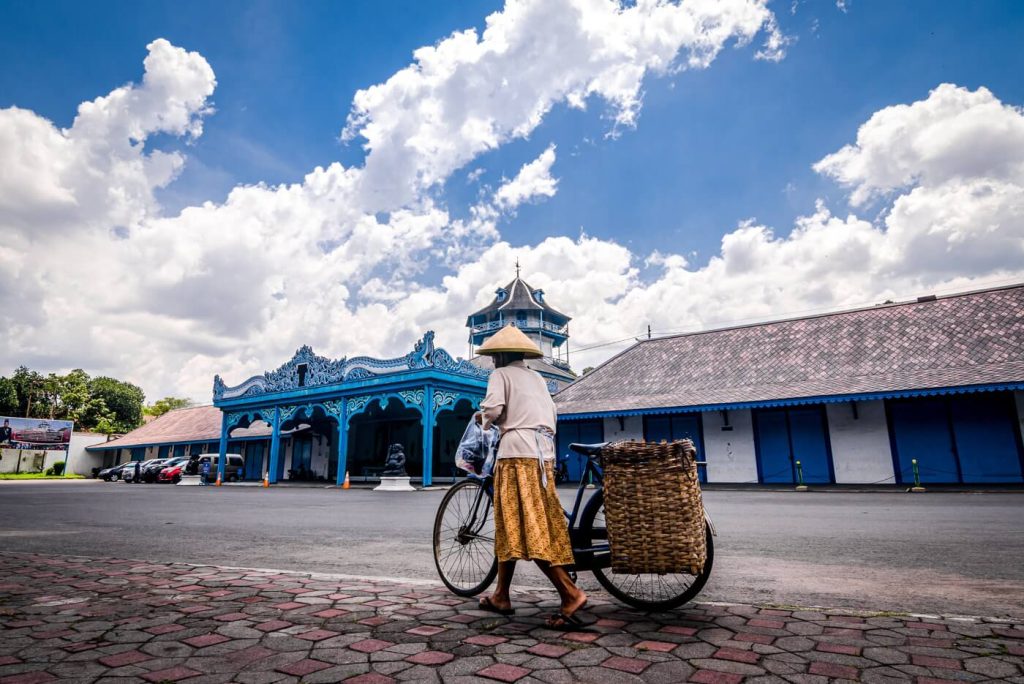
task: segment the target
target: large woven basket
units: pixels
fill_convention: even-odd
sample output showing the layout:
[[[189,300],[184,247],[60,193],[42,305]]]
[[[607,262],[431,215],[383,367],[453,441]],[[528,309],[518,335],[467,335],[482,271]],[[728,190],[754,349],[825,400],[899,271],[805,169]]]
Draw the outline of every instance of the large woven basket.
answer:
[[[696,462],[691,442],[685,441],[650,443],[629,441],[610,444],[603,449],[605,515],[610,547],[612,569],[618,573],[681,573],[700,574],[706,560],[706,548],[704,514]]]

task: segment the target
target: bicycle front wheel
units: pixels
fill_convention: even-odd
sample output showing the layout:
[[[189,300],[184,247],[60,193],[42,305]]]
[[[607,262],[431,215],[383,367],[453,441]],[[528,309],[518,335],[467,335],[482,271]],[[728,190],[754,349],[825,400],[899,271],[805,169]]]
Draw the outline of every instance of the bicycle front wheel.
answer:
[[[493,581],[497,573],[498,564],[494,552],[494,523],[491,497],[479,480],[467,479],[450,488],[442,500],[436,515],[433,534],[433,545],[435,565],[442,581],[454,593],[461,596],[473,596],[485,590]]]
[[[713,536],[709,526],[705,523],[707,556],[702,572],[696,576],[686,573],[646,574],[623,574],[614,572],[611,568],[596,568],[592,571],[603,587],[620,601],[637,608],[651,611],[672,609],[693,600],[705,585],[711,573],[714,557]],[[606,543],[608,539],[604,514],[603,491],[597,491],[588,503],[581,518],[580,529],[587,546]]]

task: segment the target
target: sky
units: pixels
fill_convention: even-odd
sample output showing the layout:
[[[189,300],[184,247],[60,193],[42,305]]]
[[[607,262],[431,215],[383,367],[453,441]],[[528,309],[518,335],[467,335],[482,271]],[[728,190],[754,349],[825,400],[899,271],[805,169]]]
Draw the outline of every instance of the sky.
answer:
[[[657,334],[705,329],[1024,281],[1024,5],[1013,0],[929,3],[836,0],[511,0],[507,2],[127,2],[85,3],[0,0],[0,277],[0,375],[22,364],[47,372],[76,368],[133,381],[153,400],[170,394],[208,403],[214,373],[231,385],[282,364],[304,343],[327,356],[402,356],[429,328],[454,355],[467,355],[465,319],[513,277],[515,261],[552,304],[572,316],[573,367],[596,366],[650,328]]]

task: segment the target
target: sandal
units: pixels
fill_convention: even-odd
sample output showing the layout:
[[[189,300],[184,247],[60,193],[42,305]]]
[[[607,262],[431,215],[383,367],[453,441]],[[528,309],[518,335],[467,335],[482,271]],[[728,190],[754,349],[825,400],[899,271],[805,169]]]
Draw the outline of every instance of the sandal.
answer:
[[[561,612],[558,612],[548,618],[545,625],[550,629],[567,632],[584,630],[587,625],[574,614],[567,615]]]
[[[501,608],[494,604],[489,597],[483,597],[478,604],[478,609],[482,611],[496,613],[503,616],[511,616],[515,614],[516,610],[513,608]]]

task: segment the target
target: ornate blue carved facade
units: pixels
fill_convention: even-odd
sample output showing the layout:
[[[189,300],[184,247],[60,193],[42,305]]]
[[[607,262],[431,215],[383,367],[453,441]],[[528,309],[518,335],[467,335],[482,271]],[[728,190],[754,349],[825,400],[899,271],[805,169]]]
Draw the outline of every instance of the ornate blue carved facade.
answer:
[[[213,396],[215,402],[227,399],[256,396],[269,393],[333,385],[402,371],[432,368],[444,372],[476,378],[486,378],[490,372],[460,358],[455,360],[445,349],[434,348],[434,331],[428,331],[409,354],[393,359],[381,360],[363,356],[334,360],[316,355],[310,347],[305,345],[298,349],[292,359],[274,371],[269,371],[260,376],[255,376],[234,387],[227,387],[219,375],[214,377]]]
[[[444,467],[444,455],[439,453],[448,443],[456,426],[460,432],[469,413],[476,409],[484,395],[489,371],[434,346],[434,333],[429,330],[407,355],[391,359],[360,357],[333,359],[319,356],[308,346],[302,346],[290,360],[278,368],[230,387],[217,375],[214,380],[213,403],[223,411],[220,453],[226,453],[233,430],[249,427],[258,421],[271,426],[269,460],[260,452],[263,464],[256,469],[272,482],[284,476],[286,459],[291,465],[287,470],[297,476],[310,467],[297,437],[308,433],[321,448],[326,441],[331,453],[326,462],[328,475],[340,485],[350,465],[361,464],[364,471],[374,471],[375,452],[378,440],[391,441],[397,437],[413,443],[418,449],[405,445],[411,463],[420,465],[423,484],[431,485],[435,466]],[[281,442],[289,441],[290,453],[284,456]]]

